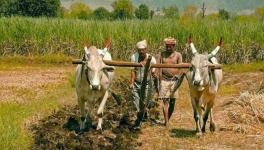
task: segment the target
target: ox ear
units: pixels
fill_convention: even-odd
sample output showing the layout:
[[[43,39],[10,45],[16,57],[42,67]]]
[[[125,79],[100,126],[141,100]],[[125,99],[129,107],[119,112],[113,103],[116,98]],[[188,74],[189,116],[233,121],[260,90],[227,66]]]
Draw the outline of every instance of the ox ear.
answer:
[[[208,55],[208,59],[212,59],[211,58],[216,56],[216,55],[220,49],[222,45],[222,37],[221,37],[216,48]]]
[[[193,55],[198,54],[198,53],[192,41],[192,39],[191,34],[188,39],[188,42],[189,44]]]

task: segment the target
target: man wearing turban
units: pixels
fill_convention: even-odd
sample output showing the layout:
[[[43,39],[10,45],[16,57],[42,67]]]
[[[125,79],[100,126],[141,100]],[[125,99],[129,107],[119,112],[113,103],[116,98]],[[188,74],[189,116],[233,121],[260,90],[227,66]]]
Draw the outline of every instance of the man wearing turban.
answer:
[[[159,99],[163,99],[163,113],[165,122],[165,126],[167,125],[172,114],[174,110],[175,100],[179,97],[178,92],[178,90],[177,90],[181,83],[184,77],[179,69],[173,68],[163,68],[158,70],[159,72],[160,86],[159,95]],[[164,39],[165,49],[165,51],[161,52],[159,60],[159,63],[164,64],[177,64],[182,63],[182,55],[178,52],[174,51],[177,43],[175,39],[171,37],[169,37]]]
[[[140,100],[140,89],[141,89],[144,72],[144,66],[146,63],[147,59],[149,55],[147,52],[147,42],[148,41],[144,40],[142,41],[141,41],[136,44],[137,52],[133,54],[131,58],[131,62],[137,63],[141,63],[143,67],[135,67],[131,68],[131,80],[130,88],[132,89],[134,102],[135,106],[137,112],[140,112],[139,102]],[[150,74],[147,78],[148,82],[146,83],[148,83],[146,87],[146,101],[148,102],[150,101],[152,92],[153,82],[151,79]],[[152,55],[152,58],[150,64],[156,64],[156,60]],[[151,70],[152,75],[154,75],[155,71],[155,70],[153,67]]]

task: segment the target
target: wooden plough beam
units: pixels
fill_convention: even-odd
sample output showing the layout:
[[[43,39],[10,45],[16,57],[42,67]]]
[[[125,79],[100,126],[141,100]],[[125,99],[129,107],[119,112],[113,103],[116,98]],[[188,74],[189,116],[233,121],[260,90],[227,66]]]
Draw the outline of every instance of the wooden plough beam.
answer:
[[[107,65],[111,66],[126,67],[142,67],[142,64],[138,63],[136,63],[125,61],[114,61],[104,60],[104,63]],[[189,63],[182,63],[180,64],[153,64],[149,67],[154,68],[190,68],[192,65]],[[210,64],[207,66],[211,69],[221,69],[222,67],[222,65],[220,64]],[[72,64],[82,64],[82,60],[81,59],[77,59],[72,61]]]

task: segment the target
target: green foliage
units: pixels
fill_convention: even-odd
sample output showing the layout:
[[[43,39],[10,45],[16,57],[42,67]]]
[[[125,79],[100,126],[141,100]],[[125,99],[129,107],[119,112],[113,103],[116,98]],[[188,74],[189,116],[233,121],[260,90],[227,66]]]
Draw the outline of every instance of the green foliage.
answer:
[[[139,5],[139,6],[135,11],[135,16],[139,19],[148,19],[150,16],[150,14],[148,6],[144,4],[143,4]]]
[[[18,5],[18,9],[19,13],[18,14],[25,16],[38,17],[40,16],[55,17],[57,16],[60,9],[60,0],[37,0],[39,1],[33,0],[17,0]]]
[[[0,16],[10,16],[18,14],[18,9],[17,0],[1,0],[0,5]]]
[[[92,13],[92,10],[85,4],[80,2],[76,2],[74,3],[70,6],[69,15],[70,18],[83,19],[88,19]]]
[[[155,13],[154,9],[153,11],[152,9],[150,12],[150,18],[152,19]]]
[[[233,19],[241,23],[253,22],[257,22],[255,21],[257,20],[255,16],[251,15],[236,15],[238,16],[234,16]]]
[[[224,9],[219,9],[219,16],[221,19],[228,20],[230,17],[229,12]]]
[[[16,66],[18,64],[65,64],[65,62],[71,62],[72,58],[64,55],[55,55],[57,54],[50,55],[46,54],[44,55],[31,57],[21,56],[4,57],[0,57],[0,70],[3,64],[15,65]]]
[[[236,73],[251,72],[260,72],[258,71],[264,72],[264,61],[260,61],[262,62],[255,62],[248,64],[238,64],[226,65],[224,66],[224,70],[225,72]]]
[[[42,16],[53,17],[57,17],[60,12],[60,0],[1,0],[0,5],[0,15],[5,16],[9,16],[18,15],[36,17]]]
[[[255,13],[254,13],[256,17],[257,17],[262,20],[264,20],[264,7],[260,7],[255,9]]]
[[[129,0],[119,0],[115,1],[112,5],[112,6],[114,10],[113,15],[114,19],[131,19],[133,16],[133,5],[131,1]]]
[[[177,6],[175,5],[173,6],[171,6],[167,8],[163,8],[163,12],[165,17],[168,18],[177,18],[178,20],[179,16],[179,10]]]
[[[257,60],[264,60],[264,22],[256,19],[255,20],[242,22],[234,19],[227,21],[221,19],[214,20],[207,17],[202,20],[198,20],[186,18],[182,18],[178,20],[172,19],[167,19],[155,18],[151,20],[126,20],[105,21],[91,20],[87,21],[68,19],[24,18],[19,17],[5,18],[0,18],[0,56],[16,56],[20,55],[27,56],[36,56],[48,54],[50,55],[59,54],[69,56],[79,57],[83,49],[83,45],[84,41],[88,41],[89,45],[95,45],[96,47],[103,48],[107,37],[111,38],[111,53],[114,59],[120,59],[124,60],[129,59],[131,54],[136,51],[135,44],[139,40],[144,39],[148,40],[149,52],[155,54],[159,53],[163,48],[163,38],[170,36],[175,37],[178,42],[177,49],[181,52],[184,48],[186,43],[186,39],[191,33],[193,36],[193,40],[199,52],[209,52],[214,49],[221,35],[224,40],[223,48],[220,51],[218,56],[221,63],[234,63],[238,62],[245,63]]]
[[[188,5],[188,6],[184,8],[183,15],[183,17],[195,17],[198,10],[198,8],[196,6],[192,5]]]
[[[59,18],[63,18],[65,13],[68,11],[65,7],[60,7],[58,11],[57,16]]]
[[[93,18],[96,19],[101,20],[106,19],[110,19],[111,15],[111,14],[107,9],[103,7],[100,7],[96,9],[93,11]]]
[[[25,129],[29,123],[37,123],[31,118],[38,116],[42,117],[50,114],[54,111],[58,110],[61,105],[58,101],[62,98],[66,98],[72,95],[72,89],[69,84],[65,84],[57,86],[59,87],[55,89],[43,98],[39,99],[35,99],[35,97],[30,95],[32,94],[30,90],[21,91],[23,94],[28,96],[27,102],[23,103],[13,102],[0,102],[0,133],[1,131],[0,141],[1,149],[30,149],[30,148],[34,142],[30,132]],[[17,88],[18,92],[22,90]]]

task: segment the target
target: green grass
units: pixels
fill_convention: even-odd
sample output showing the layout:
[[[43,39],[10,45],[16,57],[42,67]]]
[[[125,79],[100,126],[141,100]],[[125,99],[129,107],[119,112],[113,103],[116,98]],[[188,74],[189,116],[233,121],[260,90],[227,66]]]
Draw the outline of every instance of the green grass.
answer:
[[[56,98],[48,97],[52,99],[47,101],[34,102],[30,104],[24,105],[26,104],[6,103],[1,103],[0,106],[0,117],[1,115],[0,122],[1,122],[0,129],[1,134],[0,139],[1,149],[25,149],[29,148],[32,143],[32,140],[29,133],[23,129],[23,123],[26,119],[39,113],[44,114],[58,107],[55,100]]]
[[[123,68],[125,67],[121,68],[123,67],[116,67],[115,72],[116,76],[117,74],[117,78],[119,78],[121,76],[125,78],[130,79],[130,77],[131,69],[128,67]]]
[[[224,65],[224,69],[223,67],[224,72],[236,73],[249,72],[255,72],[259,71],[263,72],[264,70],[264,61],[260,61],[262,62],[256,62],[248,64],[236,64]]]
[[[11,64],[15,65],[32,64],[58,64],[71,63],[72,57],[67,56],[59,54],[54,54],[52,55],[44,55],[31,57],[21,56],[15,56],[9,57],[11,56],[0,57],[0,64]]]
[[[0,134],[1,132],[0,141],[1,149],[29,149],[32,144],[33,140],[29,131],[25,127],[25,121],[30,120],[33,116],[37,115],[44,116],[49,114],[53,111],[59,109],[60,105],[60,99],[69,96],[72,92],[72,88],[68,85],[60,85],[57,89],[59,90],[54,90],[52,94],[46,95],[43,99],[37,100],[28,100],[27,103],[20,103],[12,102],[0,103]],[[33,123],[35,122],[30,122]]]
[[[45,69],[56,66],[60,66],[63,67],[71,65],[72,59],[72,57],[65,56],[61,55],[46,55],[42,56],[37,56],[31,57],[21,56],[17,56],[9,57],[11,56],[5,57],[0,57],[0,70],[6,71],[9,70],[23,70],[27,68],[40,68]]]
[[[239,90],[233,86],[231,85],[224,85],[220,87],[220,90],[218,95],[229,95],[239,93]]]

